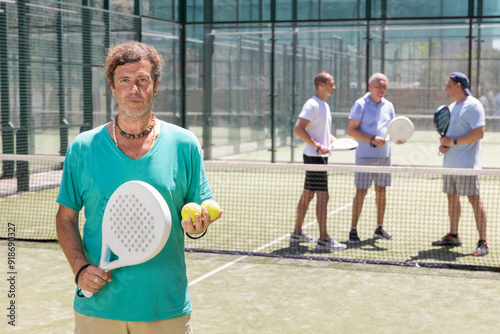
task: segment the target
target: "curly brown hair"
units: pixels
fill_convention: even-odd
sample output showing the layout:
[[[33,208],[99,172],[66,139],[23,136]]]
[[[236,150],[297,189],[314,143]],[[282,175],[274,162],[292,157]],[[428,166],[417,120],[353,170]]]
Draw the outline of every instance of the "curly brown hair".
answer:
[[[117,67],[129,63],[135,63],[145,59],[149,60],[152,66],[151,73],[154,80],[154,85],[156,85],[161,76],[162,67],[164,62],[162,57],[153,46],[147,45],[147,44],[135,41],[130,41],[117,44],[109,48],[106,55],[105,60],[106,76],[110,85],[114,88],[114,74]]]

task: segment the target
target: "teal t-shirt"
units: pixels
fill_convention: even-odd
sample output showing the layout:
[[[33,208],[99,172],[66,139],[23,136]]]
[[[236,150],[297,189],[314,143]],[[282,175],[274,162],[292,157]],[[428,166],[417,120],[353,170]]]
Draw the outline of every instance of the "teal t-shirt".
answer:
[[[74,310],[81,314],[94,317],[127,321],[153,321],[179,317],[191,313],[191,304],[189,296],[184,253],[184,230],[182,229],[180,213],[183,205],[189,202],[201,202],[213,196],[205,174],[200,146],[196,137],[189,131],[165,122],[161,122],[161,131],[154,146],[146,155],[137,160],[131,159],[116,147],[104,125],[77,136],[68,149],[64,166],[63,176],[57,202],[77,212],[84,208],[85,220],[83,239],[84,250],[89,263],[98,265],[100,260],[102,241],[101,223],[105,207],[114,190],[127,181],[136,180],[147,182],[159,191],[168,204],[172,217],[172,226],[169,238],[164,248],[157,256],[142,264],[114,269],[111,273],[112,282],[108,283],[90,298],[75,297]]]

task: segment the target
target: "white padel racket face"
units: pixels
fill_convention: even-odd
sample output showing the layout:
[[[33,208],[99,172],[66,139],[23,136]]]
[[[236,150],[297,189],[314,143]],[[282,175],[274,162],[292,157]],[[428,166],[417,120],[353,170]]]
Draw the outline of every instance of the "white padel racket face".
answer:
[[[103,245],[100,267],[109,270],[119,267],[137,264],[147,261],[159,253],[164,246],[169,236],[171,227],[171,217],[169,209],[163,197],[149,184],[139,181],[130,181],[119,187],[110,198],[104,212],[102,229]],[[119,259],[109,263],[109,255],[106,259],[108,247]]]
[[[414,131],[414,126],[410,119],[404,116],[400,116],[395,118],[390,122],[388,127],[386,136],[386,140],[397,141],[401,141],[405,142],[413,135]]]
[[[102,247],[99,267],[107,271],[121,267],[139,264],[147,261],[157,255],[164,247],[168,239],[171,229],[171,215],[167,204],[159,192],[153,186],[141,181],[129,181],[117,188],[107,203],[103,217],[102,228]],[[115,260],[109,263],[111,251],[119,257]],[[94,294],[83,289],[82,294],[89,298]]]
[[[358,142],[352,139],[348,138],[342,138],[334,141],[330,146],[330,150],[333,151],[342,151],[353,150],[357,148],[358,146]]]

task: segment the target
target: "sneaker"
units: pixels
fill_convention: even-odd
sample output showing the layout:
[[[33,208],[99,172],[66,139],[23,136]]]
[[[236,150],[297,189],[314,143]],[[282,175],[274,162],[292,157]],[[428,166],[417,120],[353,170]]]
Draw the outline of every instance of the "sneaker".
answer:
[[[391,240],[392,238],[392,236],[387,233],[382,227],[377,227],[375,231],[374,232],[373,237],[381,239]]]
[[[359,237],[358,236],[357,231],[356,229],[352,229],[349,234],[349,243],[360,243],[361,241]]]
[[[457,234],[457,237],[454,237],[449,234],[448,234],[439,240],[434,242],[432,242],[432,246],[450,246],[454,247],[457,246],[461,246],[462,244],[459,236]]]
[[[489,252],[489,248],[488,243],[484,240],[479,240],[477,249],[475,250],[474,255],[475,256],[484,256],[488,254]]]
[[[329,236],[326,241],[318,240],[316,247],[317,250],[329,251],[332,250],[342,250],[348,247],[344,244],[338,242]]]
[[[304,232],[297,234],[292,232],[290,238],[290,242],[293,243],[308,243],[317,242],[318,240],[310,236]]]

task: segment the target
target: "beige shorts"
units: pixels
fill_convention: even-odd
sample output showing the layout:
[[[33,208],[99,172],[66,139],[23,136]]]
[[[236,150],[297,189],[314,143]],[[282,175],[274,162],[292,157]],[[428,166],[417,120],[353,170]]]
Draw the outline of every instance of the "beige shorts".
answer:
[[[94,334],[98,333],[115,334],[160,334],[191,334],[193,333],[191,325],[191,315],[189,314],[185,316],[176,318],[156,321],[136,322],[131,322],[114,320],[91,317],[80,314],[75,311],[75,334]]]
[[[443,175],[443,192],[451,195],[468,196],[479,195],[479,176],[475,175]]]

